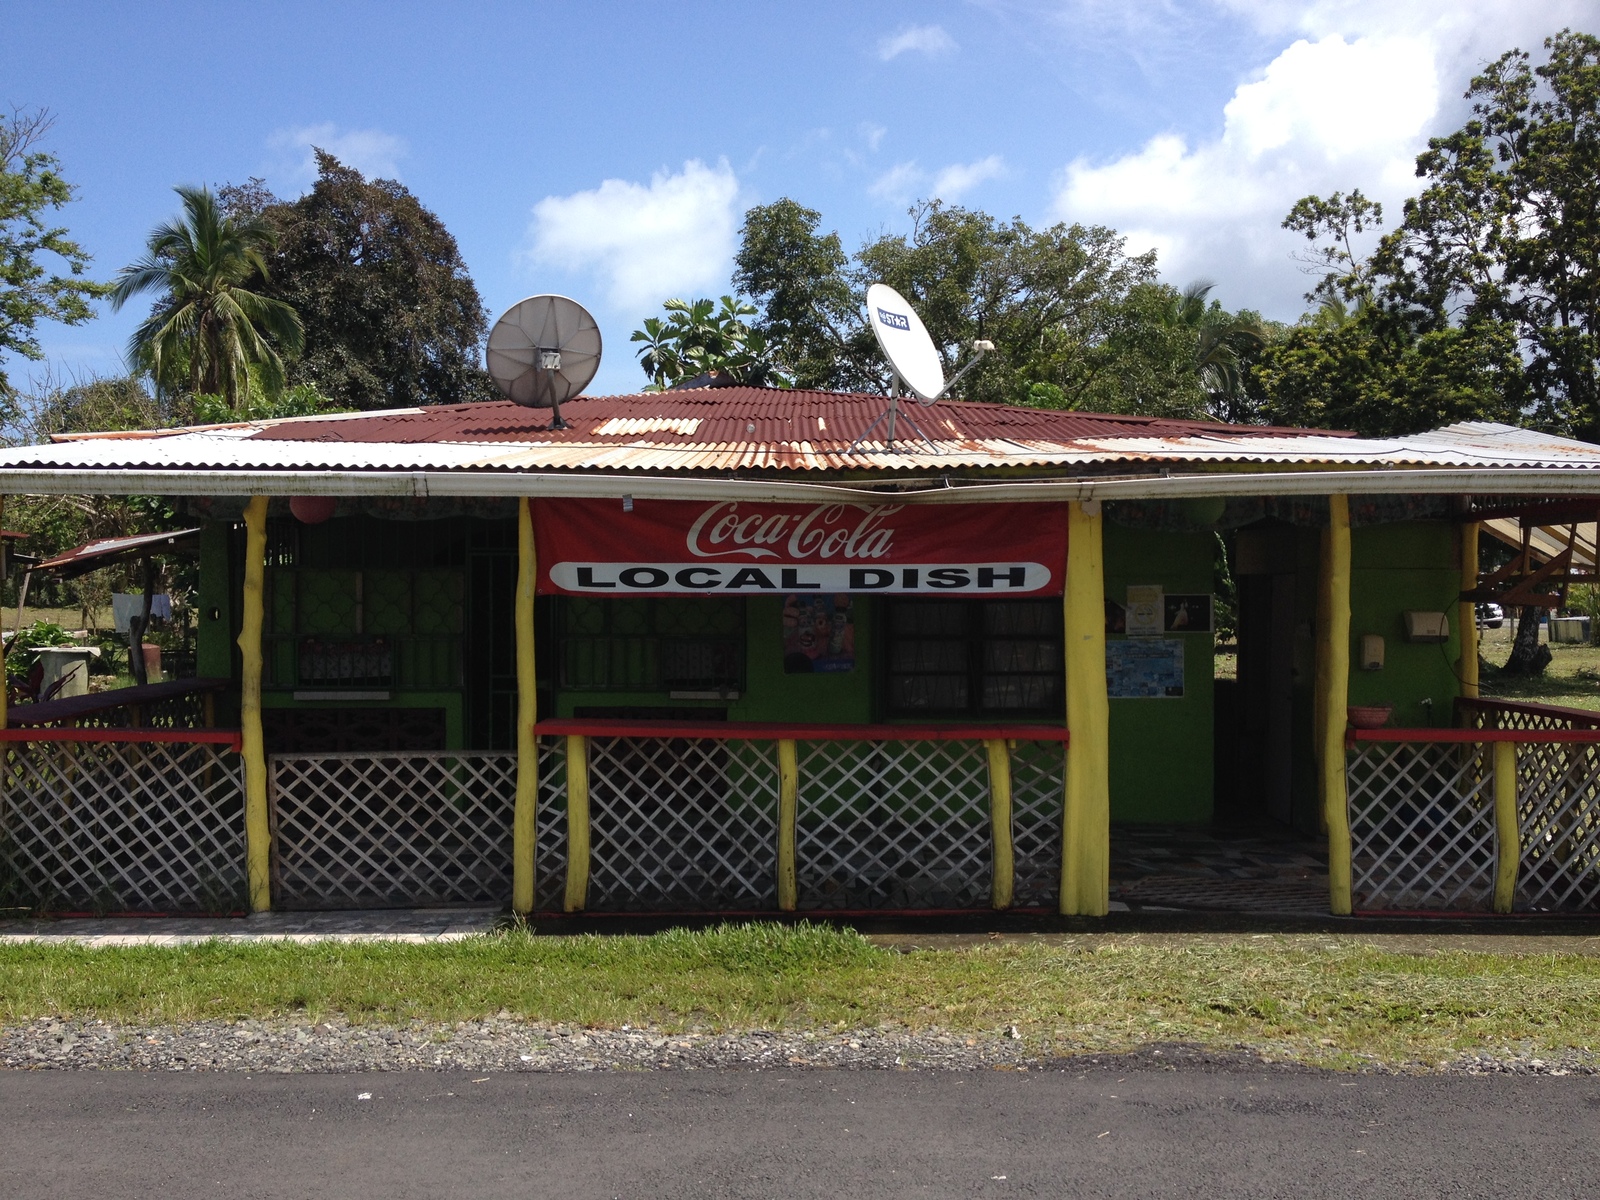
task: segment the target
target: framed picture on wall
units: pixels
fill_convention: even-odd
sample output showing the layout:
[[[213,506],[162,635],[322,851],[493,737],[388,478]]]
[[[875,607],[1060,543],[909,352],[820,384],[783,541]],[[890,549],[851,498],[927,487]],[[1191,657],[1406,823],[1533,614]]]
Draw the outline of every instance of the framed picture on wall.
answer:
[[[1207,594],[1181,595],[1174,594],[1164,596],[1164,634],[1212,632],[1213,627],[1213,613],[1212,596]]]
[[[783,597],[782,626],[784,671],[788,674],[852,671],[855,664],[853,597],[847,594],[790,594]]]

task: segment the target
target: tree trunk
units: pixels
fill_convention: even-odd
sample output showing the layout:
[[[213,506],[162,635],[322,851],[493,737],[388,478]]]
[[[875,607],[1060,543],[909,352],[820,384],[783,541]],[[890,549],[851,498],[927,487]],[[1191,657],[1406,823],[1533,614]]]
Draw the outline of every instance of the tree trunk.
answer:
[[[1552,658],[1549,647],[1538,642],[1539,619],[1543,608],[1528,606],[1520,609],[1512,651],[1503,669],[1509,674],[1529,676],[1541,675]]]

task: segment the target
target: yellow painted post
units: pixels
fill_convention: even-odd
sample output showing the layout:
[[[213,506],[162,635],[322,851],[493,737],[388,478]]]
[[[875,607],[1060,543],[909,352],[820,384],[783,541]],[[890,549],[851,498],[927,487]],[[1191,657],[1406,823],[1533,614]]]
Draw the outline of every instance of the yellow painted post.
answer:
[[[1516,774],[1516,743],[1509,741],[1493,742],[1494,780],[1494,808],[1497,845],[1497,865],[1493,904],[1496,913],[1509,913],[1513,910],[1520,860],[1520,835],[1518,815],[1518,794]]]
[[[778,842],[777,847],[777,886],[778,906],[781,911],[794,911],[797,906],[796,831],[798,792],[798,771],[796,742],[791,739],[780,739],[777,745],[779,772]]]
[[[538,783],[538,747],[535,726],[537,719],[537,684],[535,650],[535,601],[537,574],[537,558],[531,515],[531,500],[525,499],[518,505],[518,571],[514,605],[514,621],[518,706],[516,748],[517,769],[513,824],[513,865],[512,908],[521,915],[531,912],[534,906]]]
[[[1329,496],[1330,524],[1323,545],[1321,576],[1326,598],[1324,617],[1319,631],[1322,641],[1319,681],[1324,692],[1316,711],[1319,718],[1317,762],[1320,780],[1321,807],[1328,837],[1330,896],[1330,910],[1337,915],[1348,915],[1352,909],[1351,882],[1351,853],[1346,772],[1345,736],[1347,727],[1350,636],[1351,541],[1348,500],[1344,495]]]
[[[1066,752],[1062,867],[1059,909],[1065,915],[1103,915],[1109,911],[1109,809],[1108,706],[1105,667],[1102,519],[1098,502],[1069,503],[1067,561],[1064,597],[1064,632],[1066,720],[1070,740]]]
[[[588,760],[586,738],[582,735],[568,735],[566,741],[568,854],[564,910],[568,912],[582,911],[586,905],[590,866],[590,828]]]
[[[241,652],[241,748],[245,777],[245,822],[249,903],[253,913],[271,910],[270,867],[270,832],[268,808],[268,782],[261,712],[263,600],[266,535],[267,497],[254,496],[243,511],[247,535],[244,569],[242,624],[238,642]]]
[[[1479,642],[1474,601],[1463,600],[1458,603],[1458,638],[1461,656],[1457,664],[1462,696],[1472,698],[1479,697]],[[1463,593],[1477,588],[1480,525],[1476,522],[1462,524],[1460,550],[1461,566],[1460,585]]]
[[[0,730],[8,727],[8,681],[5,662],[4,646],[0,643]],[[0,495],[0,521],[3,521],[4,505],[4,497]],[[0,555],[4,555],[9,558],[8,550],[0,549]],[[21,597],[19,591],[19,608]],[[21,615],[19,611],[19,624]]]
[[[989,773],[992,841],[992,908],[1000,910],[1012,907],[1014,893],[1014,852],[1012,832],[1012,787],[1009,746],[1005,739],[986,739]]]

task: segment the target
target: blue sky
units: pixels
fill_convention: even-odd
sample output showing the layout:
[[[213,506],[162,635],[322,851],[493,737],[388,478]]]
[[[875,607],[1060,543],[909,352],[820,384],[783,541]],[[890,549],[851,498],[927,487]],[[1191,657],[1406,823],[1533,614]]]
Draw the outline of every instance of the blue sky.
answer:
[[[1461,93],[1474,67],[1513,45],[1530,47],[1565,24],[1595,28],[1593,0],[976,0],[970,3],[753,3],[308,4],[83,4],[10,0],[0,58],[0,104],[48,107],[58,119],[49,141],[79,193],[64,217],[105,278],[136,256],[149,229],[176,211],[173,185],[264,178],[279,195],[296,196],[312,179],[309,145],[321,145],[370,174],[398,177],[449,226],[492,313],[535,291],[562,291],[584,301],[600,318],[608,353],[592,391],[633,391],[644,381],[626,336],[668,296],[724,292],[740,216],[747,206],[787,195],[818,209],[849,246],[904,226],[909,202],[933,194],[1003,216],[1107,223],[1128,234],[1130,250],[1157,247],[1164,275],[1177,284],[1208,277],[1222,302],[1292,320],[1306,285],[1277,222],[1299,195],[1356,186],[1395,205],[1412,189],[1411,160],[1429,135],[1460,123]],[[64,376],[114,372],[139,313],[131,308],[80,327],[41,330],[51,364]]]

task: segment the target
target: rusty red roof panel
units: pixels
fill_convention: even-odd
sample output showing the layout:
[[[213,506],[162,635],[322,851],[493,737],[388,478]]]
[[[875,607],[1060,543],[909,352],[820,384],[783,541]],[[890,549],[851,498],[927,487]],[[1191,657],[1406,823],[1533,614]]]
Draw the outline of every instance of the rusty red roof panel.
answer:
[[[647,435],[651,444],[784,449],[805,442],[811,455],[842,453],[885,410],[884,396],[746,387],[724,387],[659,393],[576,398],[561,407],[570,429],[551,431],[549,411],[521,407],[506,401],[474,403],[330,420],[314,418],[278,422],[249,436],[261,440],[410,444],[451,443],[592,444],[597,437],[625,439]],[[1030,443],[1063,443],[1080,439],[1193,437],[1210,434],[1243,437],[1330,436],[1330,432],[1139,416],[1048,410],[979,402],[943,401],[926,409],[906,400],[905,411],[938,443],[1002,439]],[[902,421],[897,435],[913,436]]]

